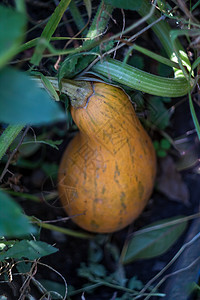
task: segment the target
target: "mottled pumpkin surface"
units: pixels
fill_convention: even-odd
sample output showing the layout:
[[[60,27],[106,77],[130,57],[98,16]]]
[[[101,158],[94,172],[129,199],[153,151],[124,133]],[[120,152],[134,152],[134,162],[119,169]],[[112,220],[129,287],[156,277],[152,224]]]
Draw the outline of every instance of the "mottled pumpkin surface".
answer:
[[[156,158],[153,146],[151,140],[142,126],[136,115],[132,105],[128,97],[123,90],[114,86],[97,82],[99,83],[92,83],[93,90],[84,107],[76,108],[72,108],[71,112],[74,121],[80,130],[70,143],[65,152],[62,159],[59,170],[58,185],[59,193],[62,204],[68,215],[71,216],[73,221],[83,228],[90,231],[104,233],[113,232],[122,229],[138,217],[144,208],[152,192],[156,173]]]

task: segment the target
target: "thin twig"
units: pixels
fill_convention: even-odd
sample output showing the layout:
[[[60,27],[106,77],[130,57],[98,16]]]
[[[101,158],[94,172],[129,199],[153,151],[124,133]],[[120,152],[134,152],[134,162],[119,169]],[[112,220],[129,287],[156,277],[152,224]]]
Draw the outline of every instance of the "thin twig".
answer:
[[[37,263],[40,265],[46,267],[58,274],[62,279],[64,281],[65,289],[65,293],[63,299],[64,300],[66,299],[68,291],[68,288],[67,283],[65,279],[61,274],[61,272],[60,274],[57,270],[50,266],[46,264],[39,262]]]
[[[179,6],[179,7],[184,13],[188,19],[193,21],[194,22],[198,24],[199,23],[198,21],[188,9],[185,3],[185,1],[179,0],[177,0],[177,2]]]
[[[117,46],[119,46],[120,42],[121,37],[122,38],[124,30],[125,30],[125,23],[126,25],[125,20],[125,14],[123,9],[121,9],[121,11],[123,19],[123,25],[122,29],[121,34],[119,37],[119,41],[117,42]],[[113,57],[114,58],[115,58],[117,50],[115,50]]]
[[[200,216],[200,212],[186,217],[178,218],[175,220],[171,221],[161,224],[152,226],[147,228],[141,229],[130,234],[129,237],[129,238],[135,236],[149,232],[156,230],[158,230],[166,227],[180,224],[184,222],[188,222],[190,220],[194,220],[192,219],[199,218]]]
[[[159,282],[151,291],[148,296],[144,298],[144,300],[148,300],[152,295],[153,297],[153,293],[155,293],[160,286],[170,277],[176,275],[189,269],[195,265],[200,259],[200,257],[197,258],[191,263],[187,266],[178,270],[173,272],[173,273],[168,274],[162,278]]]
[[[17,146],[13,151],[10,156],[6,164],[0,177],[0,182],[2,182],[3,178],[7,172],[11,161],[18,150],[24,139],[30,127],[28,126],[27,126]]]
[[[200,233],[199,233],[193,237],[190,241],[184,244],[172,259],[166,266],[151,279],[144,287],[140,292],[139,295],[143,294],[152,284],[155,280],[156,280],[171,266],[178,258],[183,252],[184,250],[190,246],[200,238]]]
[[[67,221],[71,219],[71,217],[64,217],[59,219],[53,220],[41,221],[41,223],[50,223],[48,224],[52,223],[63,222]],[[35,221],[36,222],[33,221],[33,223],[39,223]],[[81,215],[80,213],[79,215]]]
[[[33,265],[31,266],[31,270],[26,274],[27,276],[21,288],[20,289],[20,297],[17,299],[20,300],[24,299],[24,294],[25,296],[26,292],[30,285],[31,280],[35,275],[37,272],[37,261],[34,261]]]
[[[127,42],[132,42],[142,34],[149,29],[154,25],[159,22],[163,20],[165,17],[166,16],[161,16],[161,17],[152,23],[147,26],[146,27],[135,34],[128,39],[127,39],[126,43],[122,43],[119,45],[118,45],[105,53],[99,57],[96,58],[81,74],[80,72],[80,76],[81,76],[92,68],[99,60],[104,58],[106,56],[113,53],[114,52],[118,50],[127,44]]]

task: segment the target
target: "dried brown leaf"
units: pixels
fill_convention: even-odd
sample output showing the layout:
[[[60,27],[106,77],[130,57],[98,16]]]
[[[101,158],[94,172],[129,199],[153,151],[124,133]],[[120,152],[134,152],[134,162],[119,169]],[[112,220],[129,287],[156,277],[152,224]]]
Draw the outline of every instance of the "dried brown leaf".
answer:
[[[168,156],[160,160],[160,173],[158,177],[157,183],[157,187],[160,192],[161,192],[171,200],[175,201],[180,202],[187,206],[190,204],[189,199],[189,191],[187,186],[184,182],[180,173],[177,171],[175,163],[171,156]]]

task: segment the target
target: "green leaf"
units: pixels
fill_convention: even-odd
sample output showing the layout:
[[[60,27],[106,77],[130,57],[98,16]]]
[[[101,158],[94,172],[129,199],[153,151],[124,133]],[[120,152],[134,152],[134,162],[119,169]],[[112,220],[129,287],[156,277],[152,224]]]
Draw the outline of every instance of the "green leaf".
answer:
[[[86,278],[90,280],[93,278],[105,278],[107,272],[104,266],[104,265],[94,263],[90,263],[87,267],[85,263],[81,263],[80,269],[79,267],[77,271],[78,275],[78,276]]]
[[[10,68],[5,68],[0,73],[0,121],[5,123],[16,124],[27,124],[36,125],[44,123],[51,123],[49,122],[64,120],[65,118],[65,113],[61,109],[58,103],[52,100],[46,91],[37,87],[36,83],[28,76],[24,73],[20,71]]]
[[[110,82],[118,82],[123,85],[123,84],[133,89],[140,90],[140,91],[154,95],[165,97],[179,97],[184,95],[188,93],[189,88],[187,80],[184,78],[167,78],[159,76],[154,75],[143,71],[124,63],[114,59],[108,58],[107,60],[98,62],[93,66],[91,70],[98,74],[102,75],[108,78]]]
[[[89,279],[89,281],[92,277],[93,279],[93,274],[92,276],[91,271],[86,265],[83,261],[80,266],[77,270],[77,272],[78,276]]]
[[[141,290],[143,287],[143,283],[139,280],[138,280],[136,276],[135,276],[131,278],[128,283],[128,288],[133,290],[137,289],[135,290]]]
[[[88,67],[91,62],[99,55],[108,51],[113,48],[115,42],[111,41],[109,42],[103,43],[102,42],[100,47],[98,46],[94,47],[91,51],[84,52],[72,54],[67,57],[63,62],[60,67],[58,76],[59,84],[60,85],[62,78],[72,78],[76,75],[83,71],[84,69]],[[84,46],[88,46],[91,44],[91,40],[88,40],[84,42]]]
[[[32,263],[31,262],[27,262],[22,260],[23,261],[18,261],[16,265],[17,270],[19,273],[23,273],[24,274],[30,272],[32,267]]]
[[[92,13],[92,9],[91,0],[84,0],[84,2],[87,12],[89,19],[91,18]]]
[[[21,43],[26,23],[26,16],[21,13],[16,11],[11,8],[6,7],[4,6],[0,6],[0,68],[6,64],[12,57],[18,53],[18,48]]]
[[[45,162],[47,163],[43,163],[41,167],[41,168],[45,173],[48,176],[52,179],[55,178],[57,178],[58,170],[58,164],[56,163],[51,163]]]
[[[0,137],[0,161],[5,154],[7,150],[12,143],[19,134],[22,129],[23,129],[23,125],[8,125],[4,130]]]
[[[23,214],[21,209],[20,206],[15,203],[8,195],[1,191],[0,192],[0,236],[13,237],[18,237],[33,233],[34,232],[34,228],[33,227],[29,222],[27,217]]]
[[[32,72],[33,75],[38,76],[40,77],[43,84],[45,88],[49,93],[51,97],[55,99],[57,101],[61,100],[60,99],[58,94],[51,82],[48,78],[48,77],[43,75],[42,73],[38,72],[34,72],[36,71]]]
[[[29,147],[36,146],[36,145],[45,144],[57,150],[60,149],[56,146],[59,145],[63,142],[63,140],[59,140],[55,141],[51,140],[31,140],[23,142],[22,146],[28,146],[29,144]],[[20,147],[21,149],[21,146]]]
[[[92,240],[90,243],[90,245],[88,253],[88,260],[92,263],[98,263],[102,260],[103,256],[103,252],[101,246],[96,243]]]
[[[104,265],[92,263],[89,264],[89,269],[93,275],[97,276],[98,277],[103,277],[103,279],[106,275],[106,270],[104,266]]]
[[[37,152],[37,151],[41,146],[41,144],[30,140],[31,141],[27,142],[28,140],[27,138],[25,142],[26,143],[22,143],[18,150],[20,154],[21,155],[19,156],[28,157],[32,155]],[[15,144],[14,142],[14,144],[13,147]],[[31,139],[30,137],[29,139]]]
[[[160,97],[155,96],[150,98],[150,101],[148,105],[149,115],[150,121],[156,126],[160,129],[163,130],[169,125],[170,116],[170,112],[164,105],[161,97]]]
[[[158,157],[166,157],[167,153],[166,151],[162,149],[158,149],[156,153]]]
[[[64,298],[66,292],[66,288],[65,285],[54,281],[46,280],[42,279],[38,281],[44,286],[46,290],[50,292],[52,299],[63,299],[63,296]],[[57,294],[57,298],[56,295],[54,293],[55,291]]]
[[[169,150],[171,146],[170,142],[166,139],[161,139],[160,144],[161,148],[167,150]]]
[[[177,217],[172,217],[174,218],[167,219],[157,222],[153,223],[147,227],[144,227],[145,230],[146,228],[156,226],[156,229],[152,229],[143,233],[134,236],[128,243],[126,252],[123,259],[123,263],[126,264],[139,259],[147,259],[155,257],[160,255],[166,252],[176,241],[179,238],[186,228],[187,222],[183,222],[178,224],[171,225],[167,225],[168,222],[172,221],[177,219]],[[162,225],[159,229],[157,225]],[[165,228],[163,225],[166,223]]]
[[[118,0],[105,0],[104,2],[107,4],[109,4],[113,6],[113,7],[125,9],[131,10],[135,10],[137,11],[140,7],[142,3],[141,0],[122,0],[124,1]]]
[[[160,146],[160,144],[158,140],[155,140],[153,143],[155,150],[159,150]]]
[[[84,57],[83,53],[73,54],[68,56],[64,61],[59,69],[58,80],[59,78],[59,85],[62,79],[63,78],[72,78],[76,75],[82,71],[96,58],[97,54],[96,53],[96,57],[94,54],[89,54],[89,51]],[[98,49],[94,49],[95,52]]]
[[[200,292],[200,286],[194,282],[192,285],[192,290],[195,291],[196,290]]]
[[[36,259],[49,255],[58,251],[58,249],[44,242],[31,240],[22,240],[17,242],[14,245],[6,251],[0,253],[0,261],[2,261],[6,259],[7,258],[19,259],[26,258],[30,260],[32,260]]]

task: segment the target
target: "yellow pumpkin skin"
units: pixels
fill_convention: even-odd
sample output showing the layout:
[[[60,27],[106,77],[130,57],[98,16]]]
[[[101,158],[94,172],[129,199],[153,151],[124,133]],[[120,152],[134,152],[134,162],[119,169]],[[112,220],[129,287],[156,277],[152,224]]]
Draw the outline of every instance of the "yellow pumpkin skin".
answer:
[[[93,232],[104,233],[115,232],[125,227],[139,216],[147,203],[153,189],[156,172],[156,156],[151,140],[142,126],[136,115],[130,100],[123,90],[115,86],[110,85],[103,83],[97,82],[92,84],[93,92],[88,98],[84,107],[74,108],[71,109],[72,116],[80,131],[71,141],[64,154],[59,168],[58,187],[60,198],[63,206],[67,213],[75,223],[86,230]]]

